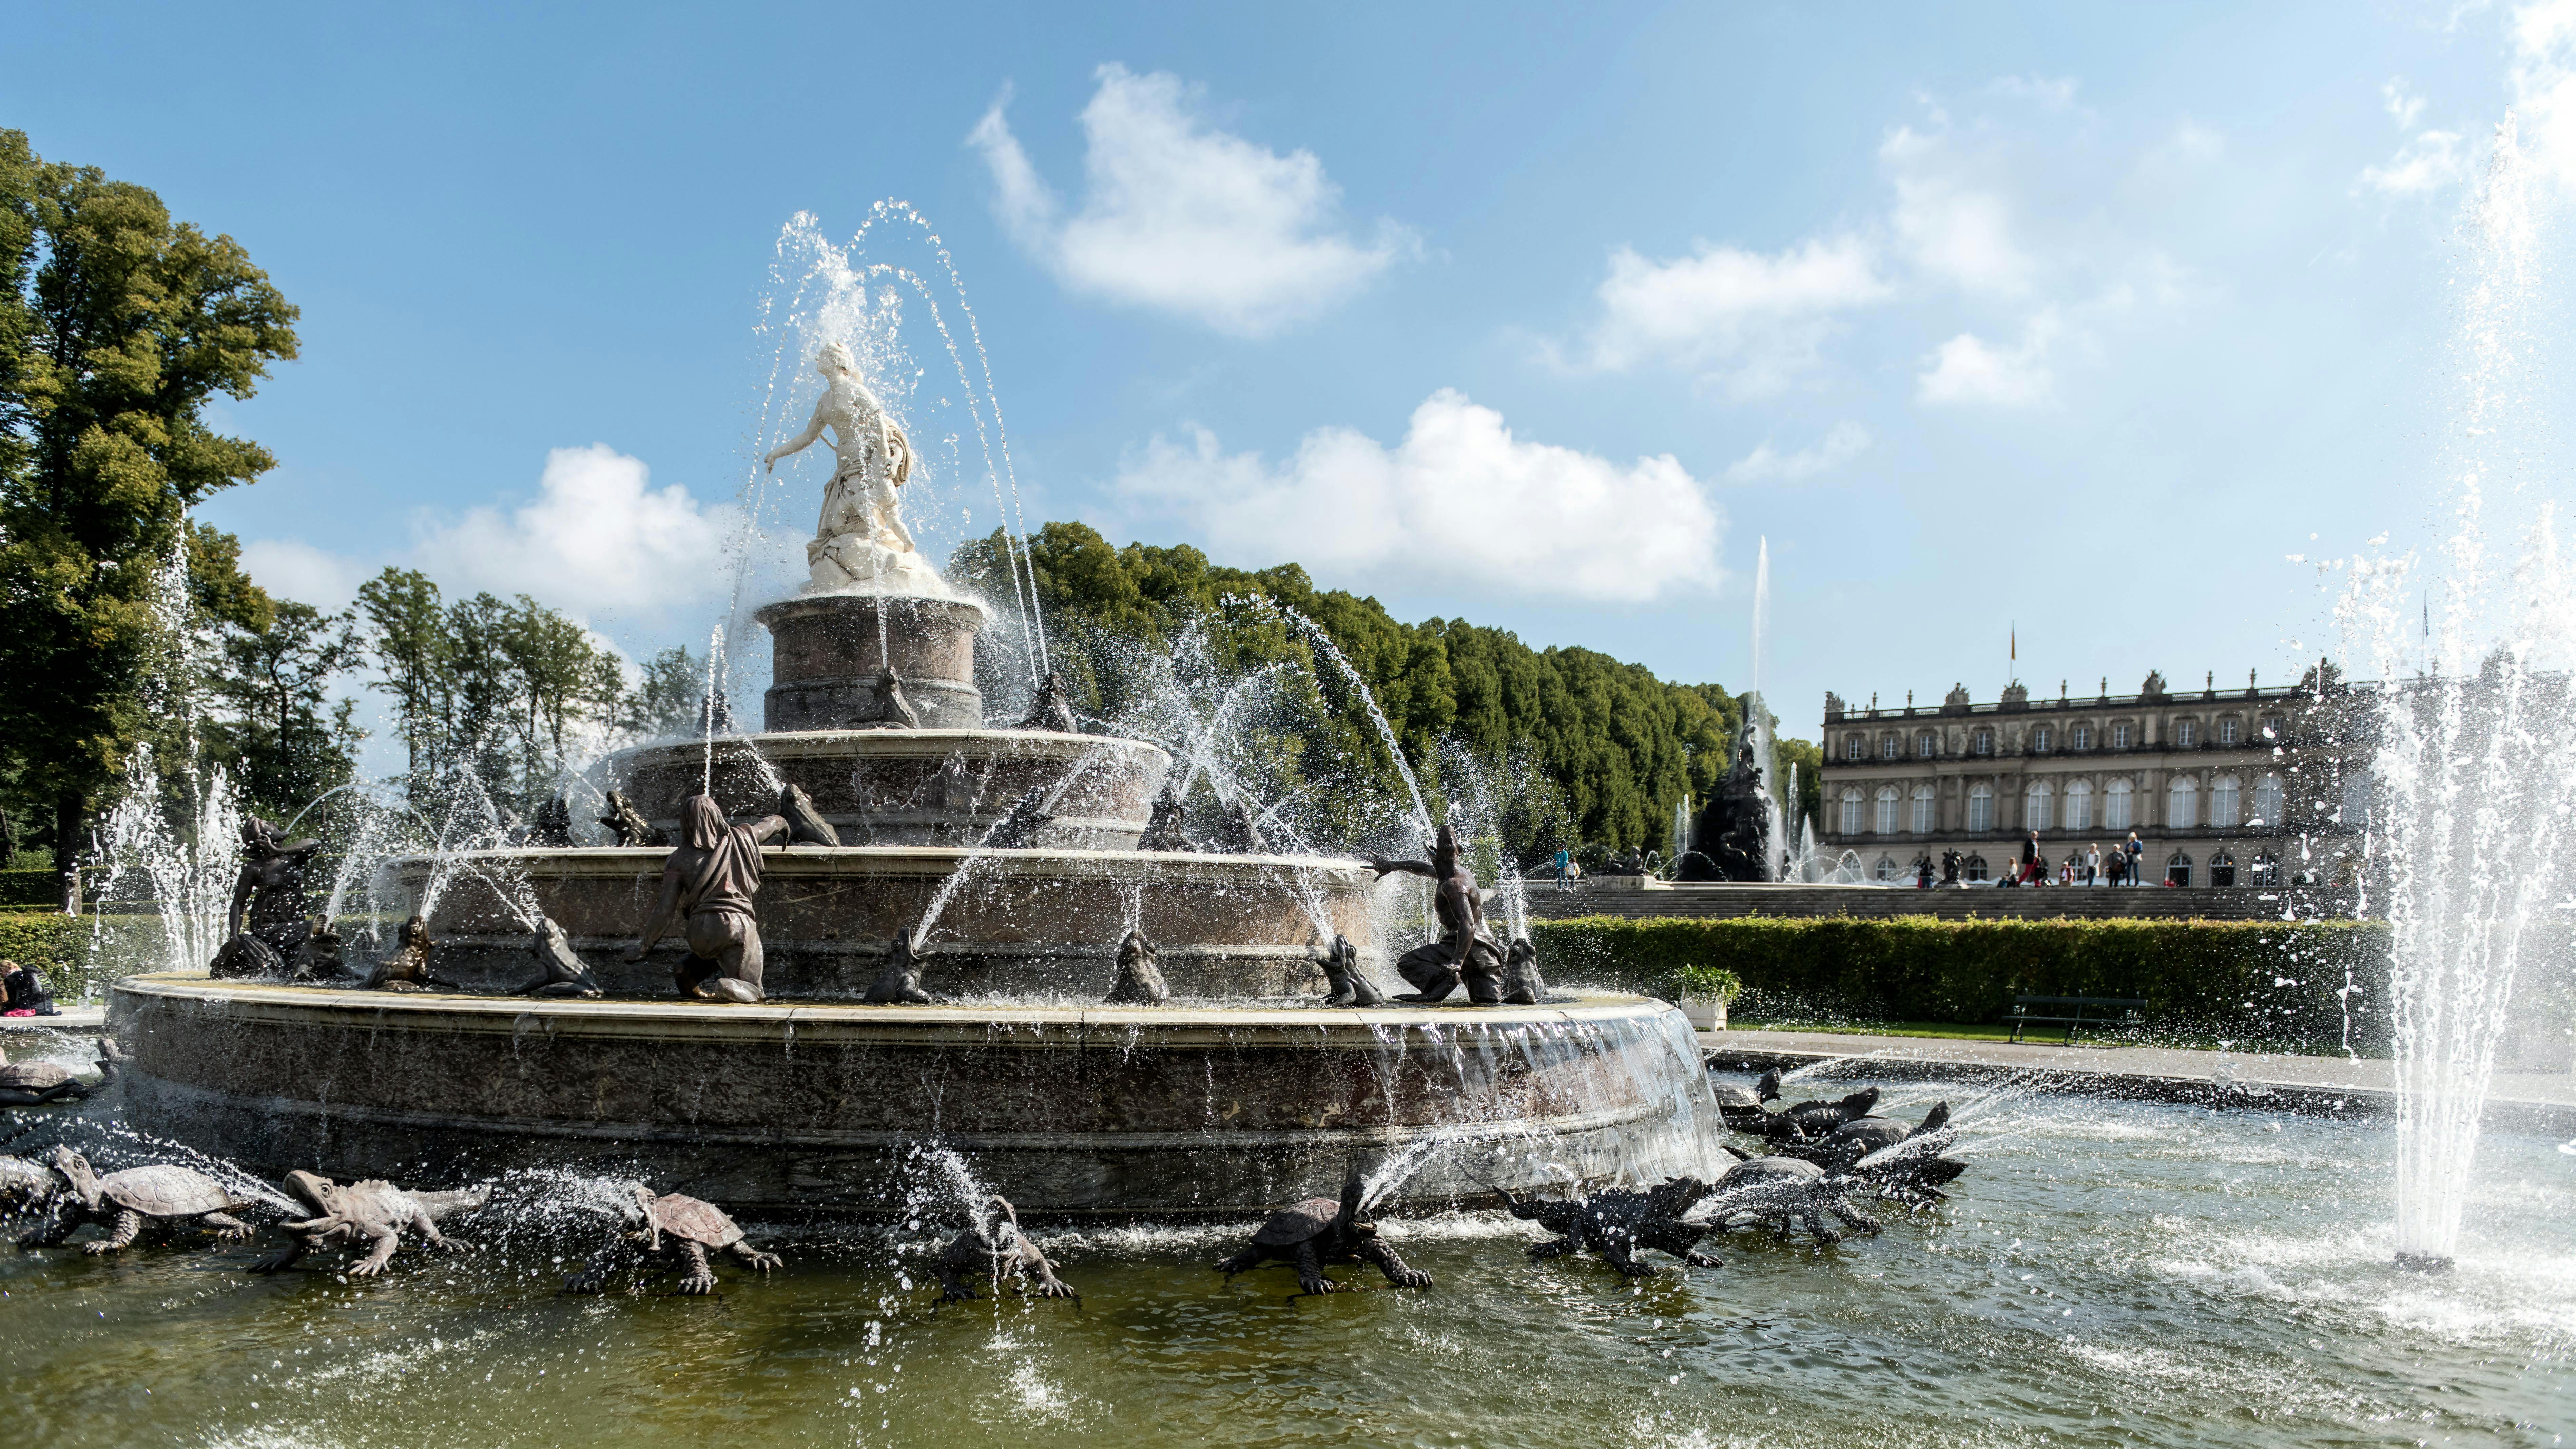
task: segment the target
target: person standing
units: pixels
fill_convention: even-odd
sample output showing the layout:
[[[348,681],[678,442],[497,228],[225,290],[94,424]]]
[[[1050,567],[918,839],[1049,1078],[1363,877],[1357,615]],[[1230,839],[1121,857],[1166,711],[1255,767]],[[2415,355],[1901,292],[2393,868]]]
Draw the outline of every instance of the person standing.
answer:
[[[1928,851],[1916,861],[1918,889],[1927,890],[1931,888],[1933,867],[1931,857]]]
[[[1559,891],[1567,891],[1571,889],[1569,870],[1571,860],[1570,851],[1560,847],[1554,854],[1554,863]]]
[[[2141,879],[2140,869],[2143,846],[2136,832],[2132,829],[2127,839],[2119,848],[2125,856],[2126,874],[2129,884],[2134,887]]]
[[[2024,884],[2043,884],[2040,843],[2037,829],[2028,830],[2023,846],[2021,861],[2021,879]]]
[[[2085,857],[2084,874],[2084,882],[2088,887],[2096,884],[2102,864],[2101,854],[2098,843],[2088,845]]]

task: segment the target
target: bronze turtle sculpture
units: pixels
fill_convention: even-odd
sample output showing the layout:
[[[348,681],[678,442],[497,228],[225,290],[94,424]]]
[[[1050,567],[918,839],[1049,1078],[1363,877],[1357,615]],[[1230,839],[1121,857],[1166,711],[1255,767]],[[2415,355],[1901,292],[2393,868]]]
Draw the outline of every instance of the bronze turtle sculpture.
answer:
[[[1713,1226],[1769,1225],[1784,1242],[1795,1226],[1804,1226],[1819,1243],[1838,1243],[1844,1235],[1834,1222],[1863,1233],[1877,1233],[1883,1226],[1851,1203],[1850,1196],[1862,1185],[1850,1176],[1828,1173],[1816,1164],[1785,1156],[1748,1157],[1735,1153],[1741,1160],[1712,1183],[1713,1206],[1705,1220]]]
[[[61,1100],[85,1100],[91,1093],[113,1082],[121,1051],[111,1043],[101,1041],[98,1061],[100,1076],[96,1083],[86,1082],[71,1067],[53,1062],[8,1063],[4,1052],[0,1054],[0,1106],[33,1106]]]
[[[96,1222],[109,1227],[109,1235],[84,1245],[83,1252],[96,1256],[132,1245],[148,1224],[190,1221],[215,1229],[219,1241],[251,1237],[252,1227],[231,1215],[233,1210],[249,1206],[252,1200],[235,1196],[209,1175],[171,1164],[150,1164],[98,1176],[80,1153],[66,1146],[57,1148],[49,1161],[65,1185],[55,1196],[53,1221],[21,1241],[22,1248],[58,1245],[82,1224]]]
[[[1079,1298],[1076,1292],[1057,1277],[1053,1265],[1020,1228],[1013,1205],[998,1195],[991,1196],[983,1213],[945,1247],[935,1267],[942,1285],[941,1302],[977,1299],[970,1280],[978,1277],[997,1289],[1008,1280],[1014,1292],[1048,1298]]]
[[[1129,931],[1117,950],[1117,979],[1103,1001],[1104,1005],[1148,1005],[1167,1001],[1171,993],[1158,968],[1156,948],[1140,931]]]
[[[481,1208],[489,1199],[489,1186],[452,1191],[408,1192],[384,1180],[365,1180],[343,1186],[312,1172],[297,1170],[286,1174],[286,1188],[316,1214],[312,1219],[280,1223],[293,1240],[288,1247],[249,1267],[248,1272],[276,1273],[294,1265],[305,1254],[335,1242],[369,1242],[369,1254],[345,1270],[350,1277],[369,1277],[381,1273],[400,1244],[402,1230],[418,1230],[433,1249],[460,1250],[472,1245],[442,1236],[437,1223],[449,1214]]]
[[[1244,1251],[1214,1266],[1228,1278],[1273,1261],[1294,1264],[1301,1290],[1311,1295],[1338,1291],[1341,1287],[1323,1274],[1325,1265],[1357,1261],[1376,1265],[1389,1282],[1406,1287],[1432,1287],[1432,1274],[1408,1267],[1378,1233],[1377,1226],[1361,1204],[1362,1182],[1356,1175],[1346,1181],[1340,1199],[1316,1197],[1273,1212]]]
[[[623,1210],[629,1228],[584,1271],[566,1281],[567,1292],[592,1293],[603,1291],[630,1244],[642,1246],[649,1260],[676,1249],[687,1269],[674,1287],[680,1294],[709,1294],[718,1284],[709,1262],[709,1250],[728,1251],[749,1266],[765,1273],[782,1265],[780,1257],[750,1248],[741,1229],[719,1207],[678,1193],[658,1196],[644,1183],[629,1184],[634,1203]]]

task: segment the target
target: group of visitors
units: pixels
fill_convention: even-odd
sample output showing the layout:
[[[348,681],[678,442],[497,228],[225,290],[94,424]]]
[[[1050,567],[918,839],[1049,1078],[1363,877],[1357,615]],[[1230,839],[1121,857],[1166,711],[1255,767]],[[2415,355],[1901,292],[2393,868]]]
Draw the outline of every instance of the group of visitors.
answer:
[[[2087,845],[2080,853],[2068,856],[2057,868],[2054,884],[2062,886],[2106,884],[2113,886],[2141,884],[2143,843],[2133,830],[2124,841],[2116,842],[2106,854],[2098,844]],[[2008,866],[1995,881],[1998,887],[2034,886],[2052,884],[2038,831],[2028,831],[2017,862]],[[1931,886],[1929,856],[1918,862],[1918,881],[1924,888]],[[1956,851],[1944,853],[1945,881],[1955,880]]]
[[[0,1016],[17,1017],[52,1016],[59,1012],[38,973],[12,960],[0,960],[0,997]]]

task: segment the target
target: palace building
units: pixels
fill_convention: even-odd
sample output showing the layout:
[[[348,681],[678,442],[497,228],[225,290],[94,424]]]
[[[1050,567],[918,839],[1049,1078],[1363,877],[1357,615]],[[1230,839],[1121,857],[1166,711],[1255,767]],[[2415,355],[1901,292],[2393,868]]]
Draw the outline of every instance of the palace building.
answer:
[[[1814,825],[1822,861],[1853,864],[1870,880],[1910,881],[1919,859],[1959,851],[1964,881],[1990,881],[2018,861],[2028,830],[2038,830],[2049,879],[2091,844],[2109,850],[2136,832],[2143,883],[2217,887],[2341,883],[2353,872],[2371,797],[2366,747],[2357,743],[2355,696],[2326,669],[2286,689],[2243,688],[2173,691],[2153,672],[2136,695],[2079,697],[2034,700],[2017,681],[1994,703],[1975,703],[1957,686],[1937,708],[1856,708],[1828,692],[1823,723],[1822,816]]]

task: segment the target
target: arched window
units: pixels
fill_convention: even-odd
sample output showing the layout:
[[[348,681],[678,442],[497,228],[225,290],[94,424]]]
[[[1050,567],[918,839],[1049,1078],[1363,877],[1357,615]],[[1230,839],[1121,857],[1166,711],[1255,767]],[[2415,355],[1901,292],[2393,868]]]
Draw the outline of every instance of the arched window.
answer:
[[[1881,882],[1890,882],[1895,879],[1897,867],[1893,857],[1883,855],[1874,866],[1874,877]]]
[[[1933,831],[1935,823],[1935,787],[1929,783],[1917,783],[1912,792],[1911,830],[1916,834],[1928,834]]]
[[[1994,730],[1990,727],[1979,727],[1971,733],[1971,753],[1980,756],[1991,756],[1994,751]]]
[[[2193,748],[2197,746],[2199,739],[2198,721],[2188,719],[2176,721],[2173,738],[2176,748]]]
[[[2091,723],[2078,723],[2071,728],[2069,734],[2069,744],[2071,749],[2079,751],[2091,750],[2094,743],[2094,731]]]
[[[1898,825],[1900,791],[1893,784],[1880,787],[1876,793],[1874,828],[1877,834],[1892,834],[1897,833]]]
[[[2209,864],[2209,884],[2213,887],[2232,887],[2235,883],[2236,863],[2232,853],[2222,848],[2214,854]]]
[[[2239,824],[2239,782],[2233,775],[2223,775],[2212,781],[2207,823],[2214,827],[2227,828]]]
[[[2111,727],[2110,746],[2120,750],[2130,748],[2135,740],[2134,728],[2131,722],[2123,720],[2114,723]]]
[[[2259,887],[2270,887],[2278,884],[2278,858],[2270,852],[2258,852],[2253,858],[2249,868],[2250,884]]]
[[[2031,729],[2030,748],[2035,753],[2046,753],[2051,750],[2054,740],[2054,732],[2051,726],[2040,724]]]
[[[2253,794],[2253,824],[2278,827],[2283,821],[2283,789],[2281,779],[2276,775],[2268,774],[2257,780]]]
[[[2185,887],[2191,885],[2192,859],[2186,854],[2178,850],[2167,860],[2167,880],[2170,885]]]
[[[2217,743],[2223,746],[2232,746],[2241,743],[2242,727],[2239,719],[2232,715],[2220,719],[2216,726],[2216,735]]]
[[[1881,758],[1889,760],[1900,758],[1899,738],[1895,733],[1890,732],[1882,736],[1880,747]]]
[[[2198,788],[2196,780],[2186,775],[2177,775],[2169,784],[2167,826],[2174,828],[2192,828],[2197,822]]]
[[[2027,786],[2025,794],[2025,828],[2045,831],[2050,828],[2052,797],[2052,788],[2048,782],[2034,781]]]
[[[1855,836],[1862,830],[1863,796],[1861,789],[1856,786],[1848,786],[1841,792],[1840,828],[1839,833],[1845,836]]]
[[[1982,882],[1988,879],[1988,864],[1981,855],[1971,854],[1963,864],[1964,879],[1978,882]]]
[[[2093,788],[2090,781],[2079,779],[2068,783],[2065,789],[2063,804],[2063,825],[2069,831],[2082,831],[2092,828],[2092,800]]]
[[[1858,733],[1847,735],[1846,746],[1846,758],[1852,760],[1860,760],[1866,757],[1866,745],[1864,736]]]
[[[2131,782],[2123,778],[2116,778],[2106,783],[2104,805],[2104,828],[2114,831],[2125,831],[2133,827],[2133,792]]]
[[[1939,754],[1939,742],[1937,732],[1928,729],[1917,732],[1915,754],[1920,758],[1933,758]]]
[[[1982,832],[1993,829],[1993,790],[1991,785],[1981,782],[1970,785],[1967,802],[1967,831]]]

